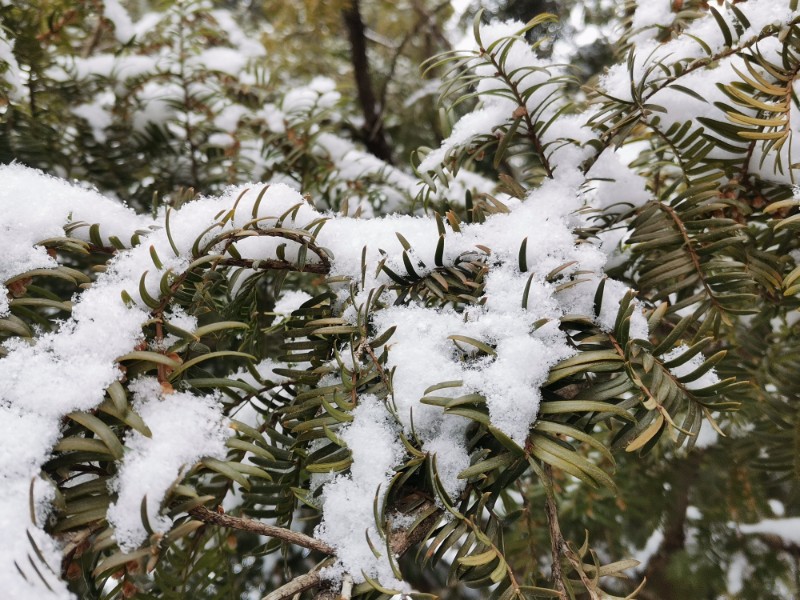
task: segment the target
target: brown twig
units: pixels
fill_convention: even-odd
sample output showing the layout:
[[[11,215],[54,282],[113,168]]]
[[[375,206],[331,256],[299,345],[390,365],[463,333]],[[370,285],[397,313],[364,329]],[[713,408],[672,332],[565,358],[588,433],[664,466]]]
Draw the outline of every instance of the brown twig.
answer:
[[[243,517],[236,517],[222,513],[213,512],[203,506],[198,506],[188,511],[191,516],[203,522],[277,538],[294,545],[318,551],[328,555],[335,555],[335,549],[324,542],[301,533],[278,527]]]
[[[340,596],[340,600],[351,600],[352,591],[353,585],[353,579],[349,574],[345,574],[343,578],[342,584],[342,588]]]
[[[534,146],[535,151],[539,157],[548,178],[553,179],[553,169],[550,164],[547,156],[545,148],[536,132],[535,125],[527,108],[527,101],[519,89],[518,82],[514,82],[511,75],[507,73],[496,57],[494,51],[488,52],[481,48],[480,51],[483,57],[487,57],[492,66],[496,69],[496,76],[500,77],[506,84],[512,93],[519,108],[513,113],[516,118],[518,114],[525,122],[528,138]]]
[[[287,261],[272,259],[262,259],[258,260],[250,259],[242,259],[224,258],[215,262],[216,265],[242,267],[254,269],[273,270],[281,270],[320,274],[328,274],[330,271],[330,266],[322,263],[306,263],[301,269],[297,264]]]
[[[96,25],[82,52],[82,57],[87,58],[92,55],[100,40],[104,29],[105,29],[105,17],[98,16]]]
[[[321,578],[319,571],[312,571],[312,572],[301,575],[263,597],[262,600],[283,600],[290,598],[307,590],[318,586],[320,582]]]
[[[441,516],[441,509],[437,509],[416,526],[413,530],[401,529],[389,532],[389,542],[392,553],[399,557],[425,538],[430,529]],[[413,510],[412,514],[417,517],[428,511],[436,505],[432,500],[426,500]]]
[[[724,309],[707,280],[703,270],[701,260],[697,252],[692,244],[692,239],[688,232],[682,220],[675,210],[670,206],[660,201],[656,206],[668,214],[675,224],[683,240],[687,252],[690,256],[693,265],[702,285],[709,297],[712,304],[724,313]]]
[[[569,597],[564,584],[561,560],[566,548],[566,543],[561,532],[553,488],[552,467],[546,463],[543,467],[546,478],[545,484],[546,498],[546,504],[545,508],[550,532],[552,559],[551,575],[553,582],[561,600],[568,600]]]

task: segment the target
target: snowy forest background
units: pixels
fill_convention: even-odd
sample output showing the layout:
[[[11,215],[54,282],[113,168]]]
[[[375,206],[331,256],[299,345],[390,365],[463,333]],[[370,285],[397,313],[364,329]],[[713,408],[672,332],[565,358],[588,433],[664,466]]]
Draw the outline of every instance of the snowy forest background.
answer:
[[[796,187],[799,139],[800,11],[795,0],[592,0],[582,1],[274,0],[0,0],[0,532],[0,585],[9,598],[471,599],[476,598],[792,598],[800,595],[800,189]]]

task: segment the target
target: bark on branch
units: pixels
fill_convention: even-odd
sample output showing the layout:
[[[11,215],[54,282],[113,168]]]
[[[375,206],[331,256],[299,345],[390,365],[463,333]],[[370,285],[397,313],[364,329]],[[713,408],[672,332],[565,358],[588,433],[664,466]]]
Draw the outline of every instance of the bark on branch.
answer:
[[[307,590],[318,586],[321,578],[319,571],[313,571],[299,576],[277,589],[263,597],[262,600],[283,600],[290,598]]]
[[[213,512],[203,506],[198,506],[189,510],[189,514],[202,522],[277,538],[292,544],[321,552],[328,555],[335,555],[335,549],[324,542],[301,533],[278,527],[243,517],[236,517],[222,513]]]
[[[192,517],[205,523],[254,533],[280,539],[295,545],[318,551],[331,556],[336,554],[335,549],[324,542],[303,534],[243,517],[238,517],[212,511],[202,505],[193,508],[188,511]],[[402,529],[391,533],[390,544],[393,552],[399,557],[422,540],[429,529],[440,516],[440,510],[435,510],[410,532]],[[265,596],[262,600],[283,600],[320,585],[321,580],[318,570],[297,577]],[[420,515],[436,507],[432,501],[427,500],[415,508],[412,514]],[[349,590],[352,583],[345,576],[344,589]],[[330,590],[322,590],[318,598]]]
[[[244,259],[224,258],[216,261],[216,265],[241,267],[254,269],[273,270],[283,270],[288,271],[321,274],[328,274],[330,271],[330,266],[323,263],[307,263],[301,268],[296,264],[290,261],[271,259]]]
[[[403,528],[389,532],[390,547],[393,553],[397,556],[401,556],[411,548],[423,540],[430,529],[441,516],[441,510],[436,510],[422,521],[411,532]],[[412,514],[415,517],[419,516],[436,506],[431,500],[427,500],[415,509]]]
[[[563,537],[558,519],[558,513],[553,488],[552,467],[548,464],[544,464],[544,471],[546,478],[544,482],[546,494],[546,502],[545,509],[550,532],[552,560],[551,572],[551,576],[560,600],[566,600],[569,598],[564,583],[564,576],[562,568],[561,560],[566,548],[566,543]]]

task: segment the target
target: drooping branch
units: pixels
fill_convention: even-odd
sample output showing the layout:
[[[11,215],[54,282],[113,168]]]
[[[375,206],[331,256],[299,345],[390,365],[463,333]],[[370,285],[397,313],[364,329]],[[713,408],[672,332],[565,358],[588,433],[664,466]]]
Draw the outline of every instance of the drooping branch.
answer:
[[[335,555],[335,549],[324,542],[301,533],[278,527],[243,517],[236,517],[222,513],[213,512],[203,506],[198,506],[188,511],[191,516],[203,522],[277,538],[292,544],[321,552],[328,555]]]
[[[367,53],[365,27],[361,16],[359,0],[353,0],[350,6],[343,11],[343,18],[348,34],[351,50],[351,59],[359,102],[364,116],[364,142],[369,152],[387,163],[392,164],[392,152],[387,140],[372,84]]]

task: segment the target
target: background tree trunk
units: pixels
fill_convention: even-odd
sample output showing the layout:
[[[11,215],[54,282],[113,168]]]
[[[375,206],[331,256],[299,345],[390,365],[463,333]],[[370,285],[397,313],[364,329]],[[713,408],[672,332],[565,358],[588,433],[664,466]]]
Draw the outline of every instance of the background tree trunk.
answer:
[[[359,102],[364,116],[363,140],[368,150],[377,157],[391,164],[393,162],[391,149],[387,140],[372,84],[366,45],[365,29],[360,10],[360,4],[358,0],[353,0],[352,4],[343,11],[343,19],[348,32],[348,36],[351,48],[351,59]]]

